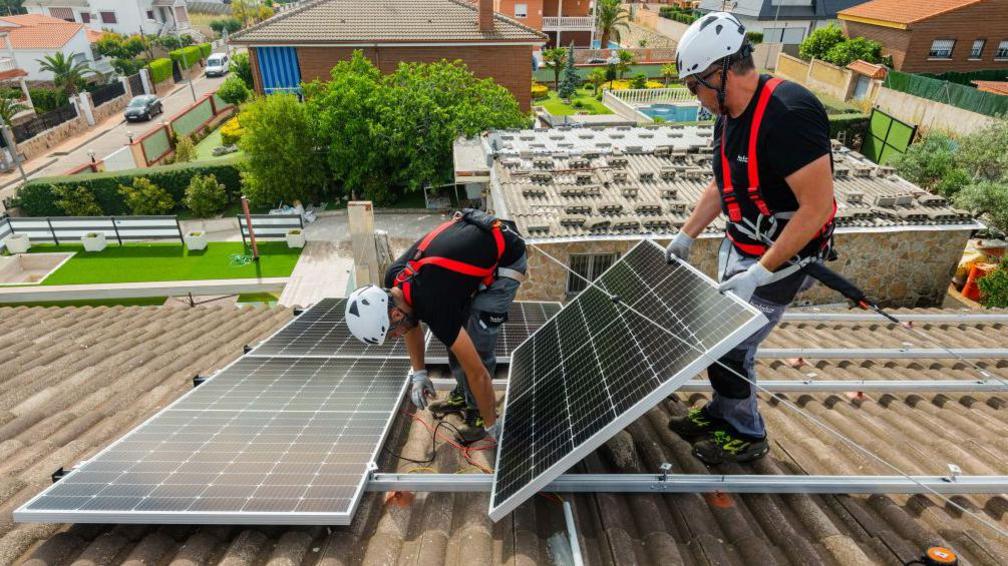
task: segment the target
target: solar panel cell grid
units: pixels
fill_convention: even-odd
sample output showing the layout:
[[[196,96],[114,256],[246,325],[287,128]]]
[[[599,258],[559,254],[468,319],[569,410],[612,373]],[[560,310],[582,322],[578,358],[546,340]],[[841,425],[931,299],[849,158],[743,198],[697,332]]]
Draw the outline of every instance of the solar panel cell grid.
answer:
[[[508,319],[501,327],[501,331],[495,349],[498,363],[508,363],[512,352],[546,321],[560,310],[562,304],[555,302],[515,301],[510,305]],[[448,351],[444,344],[431,335],[428,339],[425,357],[427,363],[443,364],[448,362]]]

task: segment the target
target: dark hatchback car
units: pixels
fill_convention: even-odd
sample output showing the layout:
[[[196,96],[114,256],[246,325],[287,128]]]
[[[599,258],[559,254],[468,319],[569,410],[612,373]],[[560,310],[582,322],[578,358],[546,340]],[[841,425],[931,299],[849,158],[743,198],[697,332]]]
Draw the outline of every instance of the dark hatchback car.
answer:
[[[154,116],[163,112],[163,106],[161,101],[154,95],[140,95],[133,98],[129,103],[123,115],[127,121],[148,121]]]

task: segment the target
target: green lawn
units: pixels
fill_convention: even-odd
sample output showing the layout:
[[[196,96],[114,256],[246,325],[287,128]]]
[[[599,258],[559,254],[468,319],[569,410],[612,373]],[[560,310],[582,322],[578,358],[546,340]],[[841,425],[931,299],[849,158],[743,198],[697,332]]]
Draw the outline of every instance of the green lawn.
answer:
[[[217,156],[214,156],[212,152],[214,148],[222,145],[220,126],[196,145],[197,156],[197,160],[209,160],[229,158],[242,155],[241,151],[229,153]]]
[[[571,115],[581,111],[587,112],[591,114],[612,114],[613,111],[594,98],[592,87],[577,89],[576,94],[571,100],[571,105],[563,103],[556,92],[551,89],[547,98],[535,101],[533,101],[533,105],[539,105],[544,107],[550,114],[557,115]],[[582,108],[576,108],[572,105],[579,101],[585,106]]]
[[[288,248],[284,241],[259,242],[260,258],[259,263],[242,260],[247,252],[241,242],[211,242],[206,250],[192,253],[180,244],[128,244],[124,246],[110,245],[101,253],[85,253],[81,245],[34,245],[31,252],[76,251],[76,255],[44,280],[43,285],[53,285],[197,280],[290,276],[302,250]]]
[[[252,293],[238,294],[237,303],[244,304],[264,303],[272,306],[276,304],[279,298],[276,294],[263,292],[264,293]]]
[[[168,297],[144,297],[142,298],[94,299],[85,299],[58,301],[45,301],[10,303],[0,303],[0,307],[14,307],[18,306],[41,307],[69,307],[92,306],[162,306]]]
[[[624,78],[630,78],[637,74],[642,73],[646,74],[649,78],[660,78],[663,64],[657,63],[649,63],[632,65],[628,71],[624,73]],[[554,74],[551,67],[543,67],[533,72],[533,79],[537,82],[553,84],[554,78]],[[582,79],[586,78],[594,69],[598,68],[605,69],[607,65],[593,65],[591,66],[576,66],[575,71]]]

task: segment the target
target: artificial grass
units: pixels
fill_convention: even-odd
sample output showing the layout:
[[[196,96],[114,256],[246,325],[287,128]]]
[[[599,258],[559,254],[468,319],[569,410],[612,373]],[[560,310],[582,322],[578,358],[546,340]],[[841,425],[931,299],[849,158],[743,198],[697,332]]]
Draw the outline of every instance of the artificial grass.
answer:
[[[45,279],[42,285],[56,285],[172,281],[250,278],[263,277],[285,277],[290,275],[302,250],[288,248],[285,242],[259,241],[258,245],[260,253],[260,262],[240,261],[241,256],[252,255],[240,242],[210,242],[206,250],[189,252],[183,245],[167,243],[110,245],[100,253],[84,252],[81,245],[34,245],[31,252],[73,251],[78,253]]]
[[[263,292],[261,293],[249,293],[239,294],[237,298],[237,303],[261,303],[274,304],[278,301],[279,297],[272,293]]]
[[[219,126],[196,145],[197,161],[210,160],[215,160],[245,155],[240,151],[214,156],[212,152],[214,148],[222,145],[222,134]]]
[[[533,104],[542,106],[551,114],[560,116],[565,115],[572,115],[578,112],[587,112],[590,114],[611,114],[614,112],[599,101],[595,100],[592,87],[581,87],[576,90],[576,94],[571,99],[571,105],[563,103],[556,91],[550,90],[547,98],[533,101]],[[572,105],[579,100],[585,106],[582,108],[576,108]]]
[[[164,304],[168,297],[142,297],[140,298],[85,299],[54,301],[21,302],[13,303],[0,303],[0,308],[5,307],[15,307],[19,306],[36,307],[71,307],[94,306],[159,306]]]

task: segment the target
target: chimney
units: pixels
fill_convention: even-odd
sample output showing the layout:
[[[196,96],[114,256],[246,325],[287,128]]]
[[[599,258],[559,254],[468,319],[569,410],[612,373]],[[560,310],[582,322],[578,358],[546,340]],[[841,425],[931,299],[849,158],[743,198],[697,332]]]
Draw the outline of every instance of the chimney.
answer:
[[[478,27],[480,32],[492,32],[494,27],[493,20],[494,22],[494,0],[477,0],[478,6]]]

